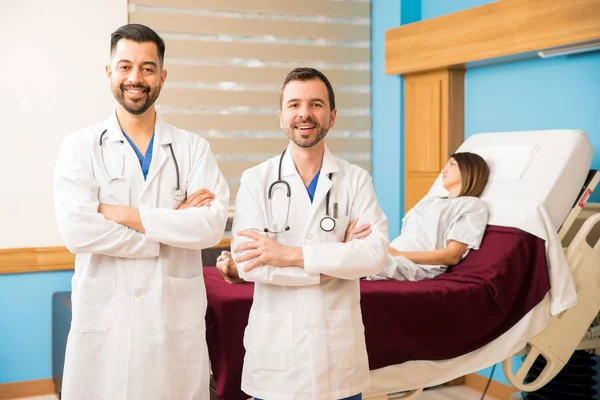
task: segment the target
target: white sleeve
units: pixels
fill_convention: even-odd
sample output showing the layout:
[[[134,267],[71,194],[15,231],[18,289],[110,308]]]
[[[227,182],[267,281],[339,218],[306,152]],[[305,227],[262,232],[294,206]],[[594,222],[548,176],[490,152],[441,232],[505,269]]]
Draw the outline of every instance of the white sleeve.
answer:
[[[458,208],[453,220],[446,231],[445,242],[452,240],[468,245],[468,249],[479,249],[482,240],[484,235],[488,220],[488,212],[484,203],[480,200],[476,198],[457,198],[456,200],[462,201]]]
[[[371,178],[367,175],[356,196],[350,212],[350,220],[359,219],[357,226],[366,223],[371,224],[372,233],[366,238],[361,240],[353,240],[348,243],[328,243],[303,246],[305,268],[309,273],[326,275],[342,279],[355,279],[376,274],[382,270],[388,253],[389,240],[388,236],[387,219],[377,202]]]
[[[82,141],[79,136],[71,135],[63,141],[55,168],[54,187],[54,205],[58,226],[66,246],[74,254],[87,253],[126,258],[143,258],[158,257],[160,250],[160,243],[130,228],[111,221],[106,220],[102,214],[98,213],[99,201],[99,185],[94,177],[92,156],[88,145]]]
[[[193,249],[204,249],[218,244],[223,236],[226,224],[230,193],[226,181],[218,167],[217,163],[208,143],[203,139],[198,139],[196,145],[190,175],[188,179],[188,194],[192,193],[203,188],[207,188],[216,196],[209,207],[191,207],[184,210],[177,210],[162,208],[139,208],[141,220],[147,236],[151,239],[169,246]]]
[[[252,230],[264,234],[263,230],[265,226],[265,215],[266,211],[262,208],[257,200],[256,188],[262,186],[253,182],[246,172],[242,175],[241,184],[236,199],[235,213],[232,230],[232,246],[231,246],[234,259],[239,255],[244,253],[233,253],[233,251],[239,244],[252,239],[238,236],[237,232],[244,230]],[[265,283],[284,286],[302,286],[315,285],[320,283],[320,275],[317,273],[310,273],[303,268],[294,266],[281,268],[268,265],[263,265],[245,273],[243,269],[249,261],[237,264],[239,276],[246,281]]]

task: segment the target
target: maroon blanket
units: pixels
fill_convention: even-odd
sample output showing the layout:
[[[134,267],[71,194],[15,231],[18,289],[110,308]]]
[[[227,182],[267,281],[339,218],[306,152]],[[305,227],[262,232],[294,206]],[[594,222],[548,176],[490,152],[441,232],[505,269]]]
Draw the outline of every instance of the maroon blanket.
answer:
[[[540,302],[550,288],[545,252],[545,244],[543,240],[517,229],[492,226],[488,226],[480,251],[471,252],[460,264],[434,279],[419,282],[379,281],[361,281],[361,300],[370,368],[375,369],[412,360],[437,360],[453,358],[479,348],[504,333]],[[208,267],[204,271],[208,300],[207,319],[207,340],[219,400],[240,400],[249,398],[240,389],[244,351],[242,339],[252,301],[253,284],[230,285],[224,282],[216,268]]]

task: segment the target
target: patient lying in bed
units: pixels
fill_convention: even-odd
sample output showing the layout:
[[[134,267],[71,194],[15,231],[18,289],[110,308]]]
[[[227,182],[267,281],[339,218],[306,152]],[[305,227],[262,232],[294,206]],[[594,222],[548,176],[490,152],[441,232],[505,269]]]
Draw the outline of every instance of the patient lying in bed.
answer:
[[[489,169],[485,161],[479,155],[471,153],[459,153],[452,155],[442,171],[442,184],[448,192],[448,197],[425,197],[404,216],[401,234],[390,243],[389,254],[383,270],[378,274],[365,278],[369,280],[383,280],[390,279],[397,280],[416,281],[433,278],[445,272],[448,267],[458,264],[468,253],[471,249],[478,249],[483,238],[488,219],[488,212],[484,204],[478,197],[483,191],[489,176]],[[230,253],[225,251],[217,258],[217,267],[228,283],[242,283]],[[365,238],[371,233],[369,225],[356,226],[356,219],[347,229],[345,241],[358,240]]]

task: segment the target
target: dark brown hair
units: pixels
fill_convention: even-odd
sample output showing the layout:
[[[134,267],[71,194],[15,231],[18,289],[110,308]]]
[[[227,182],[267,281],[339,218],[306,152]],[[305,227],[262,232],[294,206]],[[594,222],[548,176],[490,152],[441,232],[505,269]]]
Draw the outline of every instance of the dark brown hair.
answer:
[[[138,43],[151,42],[155,43],[157,47],[159,60],[162,68],[164,59],[165,49],[165,44],[162,38],[153,30],[145,25],[137,24],[127,24],[119,28],[114,32],[111,35],[110,53],[112,58],[118,42],[122,39],[130,40]]]
[[[328,93],[328,98],[330,107],[330,111],[335,109],[335,96],[332,85],[326,76],[321,72],[313,68],[302,67],[300,68],[296,68],[289,73],[286,77],[281,88],[280,99],[280,107],[282,106],[283,98],[283,93],[285,88],[290,81],[307,81],[315,79],[320,79],[325,85],[327,89]]]
[[[490,171],[488,165],[484,159],[477,154],[468,152],[454,153],[449,157],[454,159],[457,163],[462,177],[462,187],[458,196],[470,196],[479,197],[483,191],[488,181]]]

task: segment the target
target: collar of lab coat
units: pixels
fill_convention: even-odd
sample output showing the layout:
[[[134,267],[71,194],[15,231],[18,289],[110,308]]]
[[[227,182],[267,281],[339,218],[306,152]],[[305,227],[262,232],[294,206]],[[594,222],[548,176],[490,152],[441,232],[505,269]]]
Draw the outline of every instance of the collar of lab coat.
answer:
[[[336,159],[330,152],[326,146],[325,146],[323,159],[320,176],[324,176],[330,173],[334,173],[339,171],[339,167]],[[282,178],[287,176],[296,175],[298,174],[297,170],[292,157],[291,150],[291,144],[289,144],[282,163]]]
[[[163,119],[156,113],[155,130],[155,135],[154,142],[160,145],[166,145],[172,143],[172,138],[171,133]],[[122,130],[119,124],[115,109],[108,118],[107,135],[109,141],[115,141],[124,142],[125,138]]]

